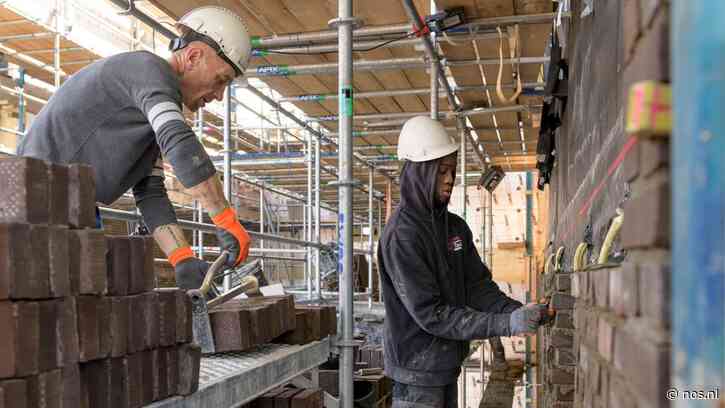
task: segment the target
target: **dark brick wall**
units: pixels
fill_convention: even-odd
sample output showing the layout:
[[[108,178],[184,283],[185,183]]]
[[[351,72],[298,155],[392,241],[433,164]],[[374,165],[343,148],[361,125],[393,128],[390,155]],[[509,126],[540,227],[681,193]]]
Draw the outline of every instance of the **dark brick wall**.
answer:
[[[669,137],[648,138],[624,133],[628,90],[633,83],[644,80],[669,82],[669,6],[665,0],[614,0],[596,3],[595,14],[581,19],[581,1],[574,1],[567,56],[570,64],[569,101],[564,121],[557,138],[557,163],[552,176],[550,200],[551,244],[546,255],[565,247],[559,267],[539,276],[540,293],[550,296],[558,314],[554,323],[539,331],[539,380],[543,385],[537,394],[540,407],[666,407],[665,391],[670,385],[670,180]],[[617,207],[624,211],[624,224],[610,252],[609,263],[594,265]],[[573,270],[573,257],[576,245],[589,238],[590,245],[583,270]]]

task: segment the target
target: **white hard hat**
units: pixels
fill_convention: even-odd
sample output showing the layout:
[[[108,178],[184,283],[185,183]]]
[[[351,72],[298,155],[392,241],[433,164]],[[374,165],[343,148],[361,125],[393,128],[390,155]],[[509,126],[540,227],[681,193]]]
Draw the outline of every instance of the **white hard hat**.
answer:
[[[399,160],[409,160],[415,162],[420,162],[432,160],[444,157],[458,150],[458,144],[454,143],[448,135],[445,129],[441,123],[426,116],[417,116],[406,121],[402,129],[399,137],[397,155]]]
[[[182,48],[189,42],[197,40],[204,41],[204,39],[194,37],[193,33],[200,34],[213,40],[219,53],[235,70],[238,76],[242,74],[246,68],[251,54],[251,41],[248,29],[240,17],[228,9],[216,6],[206,6],[191,10],[178,21],[177,27],[182,33],[182,40],[177,46],[173,46],[173,50]],[[193,32],[190,36],[189,29]],[[213,47],[215,45],[207,44]]]

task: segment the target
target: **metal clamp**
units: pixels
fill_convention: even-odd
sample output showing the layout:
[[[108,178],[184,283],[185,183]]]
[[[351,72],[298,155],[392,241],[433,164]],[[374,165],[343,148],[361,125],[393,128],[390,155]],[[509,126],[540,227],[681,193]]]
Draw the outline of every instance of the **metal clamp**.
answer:
[[[332,339],[331,337],[331,345],[335,347],[360,347],[364,345],[364,341],[360,340],[356,340],[344,341],[346,340],[338,339],[333,337]]]
[[[339,18],[332,19],[328,21],[328,26],[331,28],[337,28],[341,25],[351,25],[353,29],[360,28],[363,24],[361,19],[356,17],[352,17],[346,18],[339,17]]]
[[[334,180],[327,183],[327,185],[332,187],[336,186],[341,187],[339,186],[345,187],[349,186],[350,187],[357,187],[362,185],[362,182],[359,180],[353,179],[351,180]]]

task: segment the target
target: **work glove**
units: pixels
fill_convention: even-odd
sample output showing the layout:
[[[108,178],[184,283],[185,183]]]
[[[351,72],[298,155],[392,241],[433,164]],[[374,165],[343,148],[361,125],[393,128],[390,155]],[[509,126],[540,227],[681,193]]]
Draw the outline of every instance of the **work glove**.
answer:
[[[547,314],[547,310],[548,308],[546,304],[530,303],[520,307],[512,312],[510,316],[510,330],[511,336],[531,335],[536,334],[538,327],[544,323],[544,319]]]
[[[247,258],[249,251],[251,240],[247,232],[240,223],[235,212],[232,208],[228,207],[221,212],[213,217],[212,220],[217,227],[217,236],[221,249],[229,252],[225,265],[230,268],[237,266]]]
[[[174,268],[175,272],[177,287],[187,290],[200,288],[203,282],[206,273],[209,267],[208,263],[195,257],[190,247],[188,246],[175,249],[170,255],[168,259],[170,263]]]

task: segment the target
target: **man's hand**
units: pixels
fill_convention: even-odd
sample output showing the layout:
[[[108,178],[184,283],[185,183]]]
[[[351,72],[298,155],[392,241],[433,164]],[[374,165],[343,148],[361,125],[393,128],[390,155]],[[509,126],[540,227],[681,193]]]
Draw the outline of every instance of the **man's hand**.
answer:
[[[251,240],[247,232],[239,222],[235,211],[232,208],[228,207],[211,218],[217,228],[217,236],[221,249],[230,252],[226,264],[229,267],[235,267],[245,260],[248,256]]]
[[[189,245],[175,249],[171,253],[168,259],[170,264],[174,267],[176,278],[177,287],[188,290],[193,289],[198,289],[202,284],[206,273],[209,267],[208,263],[195,257]]]
[[[209,267],[208,263],[200,259],[193,257],[195,258],[189,258],[177,264],[175,268],[176,282],[179,288],[187,290],[200,288],[202,284],[207,271]]]
[[[536,334],[537,329],[543,322],[543,318],[547,313],[547,305],[534,303],[529,303],[513,311],[510,316],[510,331],[512,336],[531,335]]]

